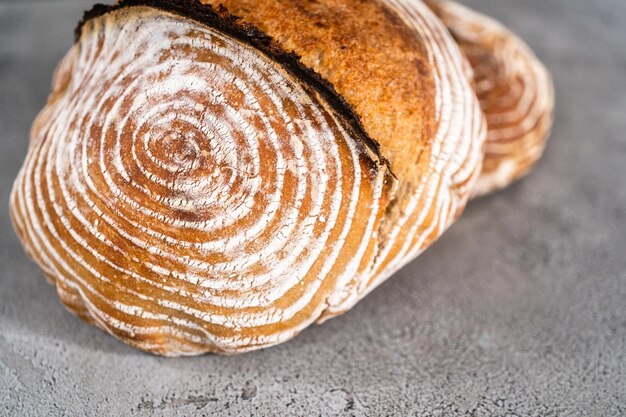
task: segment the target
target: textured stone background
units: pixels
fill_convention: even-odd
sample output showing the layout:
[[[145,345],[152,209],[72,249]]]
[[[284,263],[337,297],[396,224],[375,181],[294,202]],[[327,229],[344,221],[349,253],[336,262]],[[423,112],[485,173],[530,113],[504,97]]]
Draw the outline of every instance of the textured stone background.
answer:
[[[288,344],[236,357],[205,356],[185,359],[163,359],[135,351],[66,312],[36,266],[24,255],[11,228],[7,210],[10,187],[26,151],[30,124],[46,98],[54,65],[72,41],[73,26],[90,1],[0,1],[0,352],[0,416],[106,415],[169,416],[212,415],[287,415],[552,416],[626,416],[626,19],[626,0],[465,0],[469,4],[500,19],[523,36],[553,71],[557,90],[556,126],[544,159],[529,178],[507,190],[471,204],[464,216],[437,244],[342,317],[311,328]]]

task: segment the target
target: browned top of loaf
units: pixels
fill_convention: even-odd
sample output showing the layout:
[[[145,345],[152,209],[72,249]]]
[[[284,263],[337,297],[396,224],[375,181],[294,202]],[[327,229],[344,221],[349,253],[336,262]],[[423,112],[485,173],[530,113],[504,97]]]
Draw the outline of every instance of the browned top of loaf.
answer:
[[[422,43],[397,15],[378,1],[350,0],[201,0],[214,6],[223,5],[232,14],[257,27],[270,36],[285,49],[299,54],[303,64],[314,70],[333,85],[337,91],[355,110],[369,136],[380,143],[383,156],[390,161],[392,170],[399,179],[409,182],[419,174],[418,161],[422,153],[430,151],[430,140],[433,136],[434,86],[429,63]]]

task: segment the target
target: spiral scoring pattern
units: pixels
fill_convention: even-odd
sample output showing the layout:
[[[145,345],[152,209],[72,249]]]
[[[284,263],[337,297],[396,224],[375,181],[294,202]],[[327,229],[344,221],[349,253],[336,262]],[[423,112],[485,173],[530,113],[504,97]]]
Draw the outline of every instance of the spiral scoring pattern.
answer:
[[[488,128],[485,158],[482,172],[473,194],[479,196],[503,187],[527,173],[542,154],[551,128],[554,103],[554,89],[548,71],[521,39],[504,27],[499,22],[452,1],[429,0],[429,4],[449,29],[472,66],[474,87],[487,120]]]
[[[130,343],[153,352],[174,355],[211,351],[232,352],[278,343],[289,338],[316,319],[333,299],[337,302],[355,295],[356,277],[370,265],[374,254],[376,232],[393,183],[385,165],[356,138],[320,97],[256,50],[212,29],[176,15],[144,7],[120,10],[86,22],[82,37],[60,65],[50,101],[37,120],[27,160],[14,186],[12,215],[26,248],[57,286],[61,299],[74,311]]]

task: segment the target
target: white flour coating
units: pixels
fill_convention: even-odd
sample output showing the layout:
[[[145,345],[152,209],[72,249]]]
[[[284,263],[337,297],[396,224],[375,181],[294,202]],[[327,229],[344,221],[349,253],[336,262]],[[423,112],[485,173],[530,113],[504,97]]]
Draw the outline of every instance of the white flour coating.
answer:
[[[27,236],[26,249],[57,284],[61,298],[113,334],[125,334],[141,347],[176,354],[191,354],[204,350],[235,351],[284,341],[315,320],[335,297],[354,278],[368,244],[373,238],[385,172],[362,172],[360,158],[372,156],[323,105],[320,98],[309,93],[264,56],[226,36],[183,18],[145,8],[136,8],[131,12],[119,11],[86,22],[81,39],[59,67],[59,72],[70,77],[66,91],[40,114],[27,160],[15,185],[13,197],[15,226]],[[352,223],[359,204],[369,207],[366,225]],[[215,336],[212,325],[233,329],[229,336]],[[344,243],[349,237],[358,246],[345,253]],[[352,260],[340,270],[334,267],[338,260],[347,257]],[[263,329],[294,319],[292,326]],[[368,201],[360,201],[364,188],[369,192]],[[325,284],[322,301],[311,301],[320,295]]]
[[[490,166],[482,173],[473,193],[475,197],[502,187],[526,172],[542,154],[551,123],[551,115],[554,104],[553,88],[549,73],[524,42],[497,21],[452,1],[441,1],[436,4],[439,9],[441,17],[457,39],[472,46],[463,49],[470,61],[480,62],[486,44],[490,48],[491,60],[483,60],[482,65],[477,65],[473,68],[475,89],[487,118],[488,128],[486,147],[486,159],[496,160],[496,166]],[[506,90],[498,85],[498,79],[494,79],[494,65],[500,67],[498,76],[506,86]],[[499,87],[495,94],[493,90]]]

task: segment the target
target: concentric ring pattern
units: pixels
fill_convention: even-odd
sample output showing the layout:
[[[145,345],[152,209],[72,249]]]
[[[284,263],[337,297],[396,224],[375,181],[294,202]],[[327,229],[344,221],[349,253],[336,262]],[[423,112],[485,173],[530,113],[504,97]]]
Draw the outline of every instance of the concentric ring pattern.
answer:
[[[522,40],[495,20],[452,1],[429,1],[430,5],[449,29],[472,66],[474,87],[487,120],[488,128],[486,149],[482,172],[473,194],[479,196],[503,187],[527,173],[542,155],[551,128],[554,103],[554,90],[549,72]]]
[[[234,352],[285,341],[320,316],[328,298],[350,297],[356,276],[372,263],[376,233],[394,181],[383,162],[358,140],[322,98],[262,53],[224,34],[179,16],[146,7],[118,10],[85,22],[80,39],[58,68],[50,101],[35,123],[28,157],[14,187],[12,209],[15,226],[27,249],[58,288],[61,299],[72,310],[141,349],[172,355],[209,351]]]

